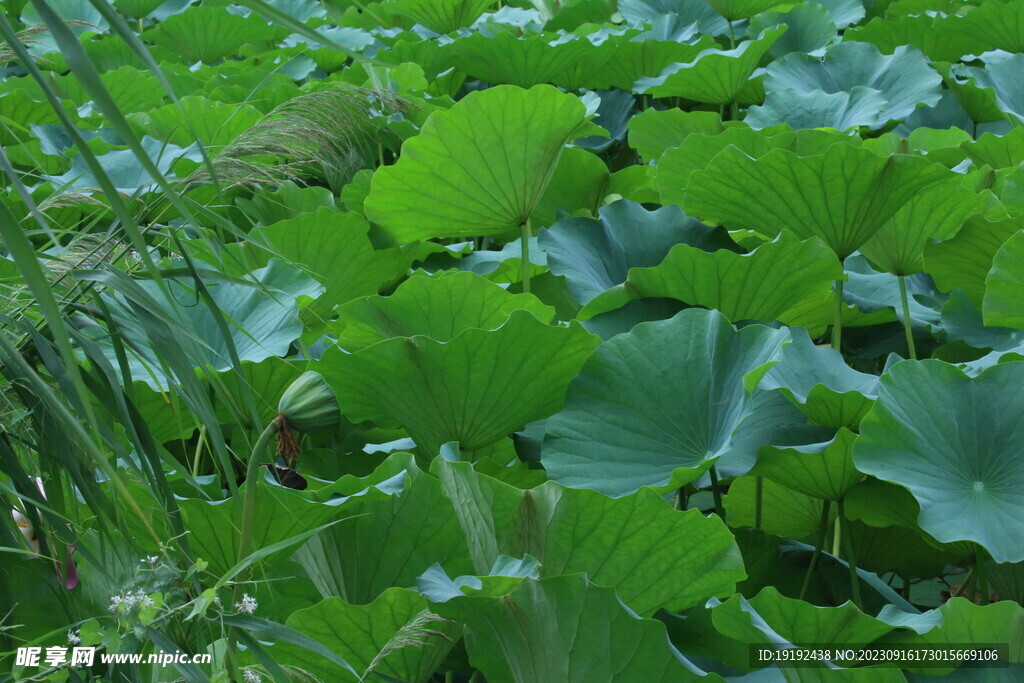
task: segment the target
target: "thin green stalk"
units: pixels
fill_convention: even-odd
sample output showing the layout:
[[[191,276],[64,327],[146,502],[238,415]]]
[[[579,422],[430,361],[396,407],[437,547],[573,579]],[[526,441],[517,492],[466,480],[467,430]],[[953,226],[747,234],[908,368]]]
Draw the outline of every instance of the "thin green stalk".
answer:
[[[975,565],[977,578],[976,583],[980,597],[980,604],[987,605],[989,601],[987,579],[985,572],[985,561],[984,552],[979,545],[976,551],[975,558]]]
[[[192,477],[194,478],[198,476],[200,462],[201,460],[201,456],[206,436],[206,426],[202,425],[200,429],[196,447],[193,460],[192,473]]]
[[[728,22],[729,26],[730,49],[735,49],[736,44],[735,40],[733,23],[731,20]]]
[[[952,592],[950,596],[951,598],[960,596],[964,591],[967,588],[973,584],[975,571],[975,567],[971,567],[964,579],[956,590]]]
[[[834,315],[831,344],[833,348],[841,353],[842,321],[843,295],[843,280],[836,280],[834,292]]]
[[[523,293],[530,293],[530,273],[529,250],[529,238],[532,234],[531,229],[531,223],[529,218],[521,225],[521,250],[522,272],[522,285]]]
[[[909,578],[900,577],[903,583],[901,590],[902,597],[909,602],[911,593],[910,592],[911,584]]]
[[[720,487],[715,467],[713,466],[708,470],[711,483],[713,499],[714,499],[715,509],[716,514],[723,518],[725,516]]]
[[[237,561],[241,563],[252,551],[252,533],[258,493],[257,483],[259,474],[260,460],[281,429],[282,423],[279,417],[271,421],[261,434],[250,456],[246,471],[245,486],[242,491],[243,499],[241,528]],[[235,601],[240,600],[243,592],[241,580],[237,580],[235,586]]]
[[[845,558],[849,568],[851,585],[852,596],[855,606],[861,608],[862,604],[859,581],[857,570],[856,560],[854,552],[852,536],[850,532],[849,520],[845,517],[843,501],[841,499],[838,503],[838,516],[842,531]]]
[[[898,279],[902,310],[903,322],[909,353],[909,358],[913,360],[917,359],[916,350],[913,337],[908,296],[904,275],[899,275]]]
[[[739,120],[738,108],[738,104],[735,100],[729,104],[729,117],[730,121],[735,121]]]
[[[677,510],[687,510],[688,500],[686,486],[683,486],[678,489],[676,493],[674,509]]]
[[[830,501],[824,500],[822,507],[822,512],[819,527],[819,538],[813,554],[800,592],[799,599],[804,600],[808,590],[812,576],[824,547],[827,541],[828,529],[828,520],[830,509]]]
[[[755,503],[754,526],[755,530],[761,530],[762,526],[763,494],[763,477],[759,476],[756,476],[755,481]]]

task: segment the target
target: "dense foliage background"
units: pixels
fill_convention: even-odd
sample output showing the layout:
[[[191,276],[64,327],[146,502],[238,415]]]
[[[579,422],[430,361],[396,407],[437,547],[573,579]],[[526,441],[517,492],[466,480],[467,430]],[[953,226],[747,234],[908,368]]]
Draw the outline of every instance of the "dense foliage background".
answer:
[[[937,0],[566,0],[239,0],[7,0],[0,13],[0,502],[0,659],[18,680],[89,680],[683,681],[696,678],[897,681],[941,674],[971,680],[1019,680],[1024,631],[1024,2]],[[759,668],[748,648],[792,645],[1003,643],[1012,668]],[[71,645],[115,653],[212,653],[213,665],[15,666],[15,648]]]

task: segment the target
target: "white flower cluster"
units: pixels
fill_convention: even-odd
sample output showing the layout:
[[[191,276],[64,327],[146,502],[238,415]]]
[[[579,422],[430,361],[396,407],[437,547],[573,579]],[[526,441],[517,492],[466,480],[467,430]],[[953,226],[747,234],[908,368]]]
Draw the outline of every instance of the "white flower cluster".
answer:
[[[236,611],[248,614],[254,614],[258,606],[256,599],[244,593],[242,600],[236,603],[235,606]]]
[[[81,639],[78,630],[69,630],[67,634],[67,640],[69,644],[73,645],[77,645],[81,643]]]
[[[159,556],[148,556],[141,559],[140,562],[146,564],[150,565],[151,567],[155,565],[159,560]]]
[[[123,595],[116,595],[111,597],[111,603],[107,610],[116,613],[127,613],[137,607],[143,608],[153,606],[155,603],[153,599],[149,597],[141,590]]]
[[[246,669],[244,672],[243,679],[244,683],[260,683],[262,680],[262,676],[258,673],[251,669]]]

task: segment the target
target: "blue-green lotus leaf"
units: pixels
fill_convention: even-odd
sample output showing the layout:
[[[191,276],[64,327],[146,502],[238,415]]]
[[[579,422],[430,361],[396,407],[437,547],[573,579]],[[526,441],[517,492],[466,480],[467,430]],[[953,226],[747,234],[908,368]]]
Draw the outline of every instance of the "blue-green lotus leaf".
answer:
[[[603,292],[625,281],[630,268],[656,266],[675,244],[684,243],[711,250],[734,246],[725,232],[708,226],[685,215],[677,206],[667,206],[651,211],[634,202],[621,200],[600,209],[597,219],[577,217],[564,218],[539,235],[538,244],[547,254],[550,271],[565,277],[570,291],[580,304],[586,304]]]
[[[710,49],[702,51],[691,62],[668,65],[658,76],[636,80],[634,92],[650,94],[656,97],[678,97],[715,104],[728,104],[735,101],[767,51],[786,31],[785,25],[764,30],[758,38],[744,42],[732,50]]]
[[[868,43],[842,42],[827,48],[822,58],[793,52],[769,65],[765,76],[766,108],[786,110],[782,105],[772,104],[777,99],[785,100],[791,96],[790,91],[805,96],[817,90],[827,94],[850,93],[850,100],[862,101],[867,94],[854,95],[854,88],[859,87],[877,91],[885,100],[884,113],[885,121],[905,119],[920,105],[932,106],[938,102],[941,95],[941,78],[917,49],[901,46],[891,55],[882,55],[876,47]],[[862,120],[855,125],[878,127],[879,112],[859,107],[858,112]],[[844,124],[852,120],[849,104],[842,111],[830,100],[804,102],[828,108],[820,110],[846,113]],[[762,112],[759,121],[760,125],[768,125],[770,119]],[[778,118],[774,123],[789,122]]]
[[[779,357],[790,333],[754,325],[737,331],[719,312],[688,308],[668,320],[640,324],[627,334],[619,335],[601,345],[569,386],[563,411],[548,420],[541,459],[550,477],[569,487],[592,488],[612,496],[625,496],[644,486],[671,488],[696,479],[718,458],[731,450],[734,435],[755,406],[748,392]]]
[[[854,462],[859,471],[908,488],[920,505],[919,526],[942,542],[972,540],[983,546],[997,562],[1018,562],[1024,560],[1024,530],[1018,522],[1024,512],[1024,460],[1019,456],[1024,437],[1024,394],[1016,390],[1024,380],[1024,363],[1010,363],[994,366],[972,379],[952,365],[936,360],[900,362],[880,379],[878,401],[861,423],[861,434],[854,448]]]

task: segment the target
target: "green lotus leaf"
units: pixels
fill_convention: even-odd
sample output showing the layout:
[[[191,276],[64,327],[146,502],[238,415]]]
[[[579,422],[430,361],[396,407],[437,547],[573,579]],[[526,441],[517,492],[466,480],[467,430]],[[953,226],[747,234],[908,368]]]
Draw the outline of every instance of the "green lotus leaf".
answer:
[[[407,453],[394,453],[370,475],[362,478],[344,476],[337,482],[317,491],[315,495],[322,500],[343,500],[346,520],[323,531],[302,547],[295,557],[321,589],[352,604],[365,604],[373,601],[388,588],[414,586],[416,577],[437,562],[456,575],[473,571],[467,544],[450,501],[444,494],[438,480],[417,468],[413,457]]]
[[[630,146],[636,150],[645,162],[656,160],[668,149],[677,147],[688,137],[695,134],[716,135],[723,131],[722,122],[717,114],[709,112],[685,112],[679,109],[659,110],[651,108],[633,116],[628,124]]]
[[[286,626],[316,640],[344,659],[358,672],[364,672],[363,676],[356,675],[301,647],[281,642],[270,650],[281,664],[295,666],[323,680],[358,682],[371,670],[379,676],[390,676],[405,681],[427,681],[442,663],[459,634],[459,626],[429,615],[427,601],[415,591],[404,588],[389,588],[367,605],[352,605],[337,597],[330,597],[310,607],[294,611],[285,622]],[[403,632],[416,632],[416,643],[403,642]]]
[[[872,268],[865,258],[858,253],[847,258],[844,262],[847,280],[844,286],[843,299],[845,304],[854,304],[861,314],[881,314],[886,318],[891,310],[892,319],[902,322],[904,318],[898,277],[892,274],[880,272]],[[919,273],[904,277],[912,326],[930,331],[938,331],[945,297],[940,294],[927,274]]]
[[[762,481],[761,529],[768,533],[789,538],[804,538],[816,532],[819,527],[822,513],[822,500],[798,492],[765,477]],[[728,524],[733,529],[755,526],[757,502],[757,475],[740,476],[732,481],[723,502]]]
[[[943,242],[927,244],[925,248],[925,268],[941,291],[950,291],[961,288],[976,307],[981,308],[986,289],[986,278],[992,266],[995,255],[1006,241],[1018,231],[1024,229],[1024,217],[1019,217],[990,220],[980,215],[967,220],[955,237]]]
[[[908,45],[918,49],[933,62],[955,62],[965,55],[985,52],[990,43],[970,36],[956,29],[946,17],[921,15],[890,18],[876,17],[864,25],[846,30],[842,40],[872,43],[884,54],[892,54],[902,46]]]
[[[828,9],[832,17],[833,22],[837,29],[841,30],[851,26],[860,22],[864,19],[866,13],[864,5],[861,0],[814,0]]]
[[[942,619],[941,625],[922,634],[907,632],[893,634],[892,643],[910,643],[921,646],[936,645],[954,645],[960,643],[1007,643],[1009,663],[1019,665],[1024,659],[1024,609],[1018,603],[1003,601],[989,605],[977,605],[962,597],[956,597],[949,600],[936,609]],[[936,676],[948,675],[954,671],[955,665],[944,668],[931,667],[927,668],[908,667],[909,671]],[[975,670],[964,667],[964,680],[976,679]],[[1019,666],[1013,671],[1012,675],[1019,673]]]
[[[584,37],[566,36],[560,39],[554,34],[534,34],[521,37],[507,31],[492,35],[477,33],[459,39],[449,46],[450,62],[458,69],[476,78],[495,84],[503,83],[526,88],[545,83],[560,83],[559,76],[581,62],[596,71],[615,53],[613,44],[596,45]]]
[[[334,388],[345,415],[354,422],[374,420],[403,425],[422,448],[433,453],[442,444],[456,440],[467,452],[485,447],[533,421],[549,416],[561,407],[566,387],[599,341],[576,323],[564,328],[545,325],[528,311],[518,310],[497,330],[466,329],[445,343],[422,336],[392,338],[350,355],[333,346],[310,368],[318,370]],[[455,375],[465,378],[458,383],[444,380]]]
[[[705,31],[690,42],[667,40],[625,40],[616,45],[614,54],[602,62],[598,73],[592,75],[595,84],[599,84],[603,87],[613,87],[627,92],[631,91],[634,83],[641,78],[656,76],[671,64],[693,61],[702,51],[718,46]]]
[[[578,677],[590,681],[632,680],[661,681],[722,680],[714,674],[707,675],[688,662],[671,644],[660,621],[640,618],[621,603],[612,589],[595,586],[582,576],[561,576],[539,580],[523,579],[511,593],[497,597],[470,594],[432,605],[432,610],[444,617],[461,622],[466,628],[466,645],[471,664],[481,670],[488,680],[517,681],[568,681]],[[589,634],[597,624],[604,635],[599,638]]]
[[[967,219],[980,211],[986,199],[984,195],[972,192],[962,184],[953,183],[940,185],[922,192],[912,198],[866,242],[859,249],[874,265],[894,275],[907,275],[924,271],[924,248],[932,241],[948,240],[956,234]]]
[[[842,499],[846,494],[864,476],[854,468],[852,457],[852,446],[858,435],[841,427],[834,439],[823,443],[788,447],[764,446],[759,450],[757,463],[752,473],[772,480],[785,487],[816,498],[836,501]]]
[[[226,8],[203,5],[191,7],[179,14],[175,14],[144,34],[145,38],[181,57],[189,63],[200,62],[210,64],[219,61],[236,52],[242,45],[271,40],[274,34],[272,26],[256,16],[243,17],[229,12]]]
[[[764,107],[773,107],[776,99],[786,100],[791,96],[789,91],[806,96],[816,91],[830,94],[850,92],[850,99],[843,108],[838,108],[833,100],[815,101],[820,104],[828,104],[829,108],[821,111],[843,112],[848,120],[852,110],[856,109],[868,122],[858,124],[879,127],[866,119],[881,115],[867,109],[868,92],[875,91],[885,98],[884,120],[905,119],[920,105],[934,106],[941,97],[941,77],[930,67],[922,54],[914,48],[900,47],[891,55],[883,55],[870,43],[844,42],[828,47],[821,58],[799,53],[793,53],[779,59],[768,66],[765,78],[766,99]],[[762,110],[760,117],[763,126],[770,120]],[[868,89],[854,94],[854,88],[859,87]]]
[[[836,36],[836,29],[831,12],[824,6],[816,2],[806,2],[787,9],[759,14],[751,20],[748,35],[755,37],[766,29],[779,24],[787,25],[788,29],[784,35],[770,47],[769,52],[772,56],[780,57],[793,52],[805,53],[812,52],[829,44]]]
[[[979,72],[983,74],[983,69],[971,69],[959,63],[937,62],[932,65],[941,73],[944,82],[973,124],[1005,121],[1006,117],[1000,106],[994,89],[980,85],[978,81]]]
[[[117,190],[126,194],[146,193],[157,189],[152,177],[132,150],[128,149],[115,149],[96,156],[106,174]],[[146,136],[141,139],[141,145],[160,172],[168,179],[172,180],[176,179],[171,167],[181,158],[197,159],[199,156],[194,147],[184,149]],[[48,177],[61,191],[80,190],[93,193],[100,183],[81,154],[76,154],[72,159],[72,166],[64,175]]]
[[[214,314],[203,301],[196,301],[195,292],[180,282],[172,283],[171,290],[176,298],[173,306],[163,300],[155,283],[148,281],[139,282],[139,287],[157,309],[149,312],[172,321],[182,330],[192,333],[179,341],[195,367],[211,367],[215,372],[232,368],[229,342],[240,360],[258,362],[270,357],[286,355],[291,344],[303,332],[296,301],[301,296],[317,296],[322,288],[293,267],[273,259],[266,268],[253,271],[246,284],[226,282],[208,284],[210,295],[223,316],[230,321],[230,340],[223,337]],[[158,359],[165,357],[147,339],[135,307],[144,303],[129,305],[118,295],[107,300],[113,318],[130,347],[126,349],[132,378],[147,382],[153,389],[166,390],[168,380]],[[118,360],[109,340],[103,340],[104,352],[116,367]]]
[[[639,79],[634,85],[633,92],[650,94],[656,97],[680,97],[713,104],[728,104],[734,102],[766,52],[786,32],[786,26],[766,30],[756,39],[743,42],[739,47],[731,50],[708,49],[701,52],[691,62],[669,65],[656,77]]]
[[[541,458],[550,478],[572,488],[591,488],[613,496],[625,496],[644,486],[675,487],[695,479],[731,448],[732,436],[751,413],[752,402],[747,392],[781,356],[782,345],[789,340],[789,332],[752,325],[737,332],[720,313],[690,308],[667,320],[637,325],[631,332],[611,339],[599,347],[570,385],[563,410],[548,421]]]
[[[875,89],[855,85],[849,92],[828,93],[822,90],[803,92],[791,89],[771,92],[764,105],[750,107],[743,121],[755,129],[770,127],[783,123],[797,129],[832,128],[842,131],[854,127],[864,126],[874,129],[883,127],[889,119],[885,112],[889,104],[887,98]]]
[[[216,413],[222,424],[231,424],[238,416],[247,414],[247,405],[244,398],[242,382],[256,404],[258,423],[246,427],[255,430],[268,423],[278,415],[278,402],[289,385],[301,375],[304,369],[304,363],[297,363],[272,356],[257,362],[245,361],[241,362],[242,378],[232,368],[215,373],[206,371],[203,378],[212,386],[217,386],[217,401],[213,402]]]
[[[377,169],[364,207],[368,216],[401,242],[438,237],[462,237],[505,233],[523,226],[542,197],[566,142],[586,133],[585,106],[576,96],[562,93],[547,85],[524,90],[507,85],[471,93],[449,110],[432,113],[418,135],[406,141],[397,164]]]
[[[919,578],[928,579],[942,574],[947,565],[960,563],[973,554],[973,544],[940,544],[916,527],[894,526],[872,526],[863,522],[850,520],[849,528],[858,567],[881,575],[887,572],[893,572],[904,580]],[[972,545],[961,551],[961,546]]]
[[[1024,230],[1012,235],[1000,248],[994,257],[992,267],[986,278],[986,287],[983,305],[984,321],[986,325],[999,326],[1024,329],[1024,307],[1021,300],[1021,289],[1024,284],[1024,270],[1021,266],[1021,259],[1024,254]]]
[[[981,59],[985,64],[984,68],[973,67],[953,68],[949,73],[956,76],[958,81],[969,79],[976,88],[994,93],[995,103],[1004,114],[1014,119],[1019,123],[1024,122],[1024,77],[1020,74],[1024,66],[1024,54],[1011,54],[993,50],[982,55]]]
[[[702,516],[696,509],[680,514],[650,489],[616,500],[586,489],[567,489],[551,481],[524,491],[477,473],[469,463],[454,463],[436,459],[433,466],[460,519],[478,573],[483,573],[502,555],[535,557],[542,563],[541,577],[585,573],[594,584],[614,588],[621,600],[642,616],[650,616],[659,609],[684,610],[712,596],[727,596],[745,576],[734,538],[719,518]],[[630,539],[629,543],[613,543],[614,538]],[[666,538],[678,539],[680,543],[665,543]]]
[[[729,21],[703,0],[620,0],[617,8],[625,20],[632,25],[639,26],[646,24],[664,26],[668,29],[681,29],[697,23],[701,33],[717,36],[726,36],[729,32]]]
[[[949,19],[953,28],[971,37],[992,49],[1004,50],[1013,53],[1024,52],[1024,9],[1018,3],[995,0],[988,0],[964,15]]]
[[[120,12],[134,19],[140,19],[147,16],[164,3],[164,0],[116,0],[112,3]]]
[[[855,251],[880,229],[898,210],[918,193],[953,177],[948,169],[917,156],[895,155],[885,158],[865,149],[845,144],[830,145],[821,155],[801,157],[785,150],[774,150],[757,159],[752,159],[738,149],[728,148],[716,156],[705,170],[692,172],[683,199],[683,208],[690,214],[734,228],[747,228],[773,237],[786,228],[802,239],[817,236],[827,243],[841,259]]]
[[[303,319],[312,323],[329,319],[335,306],[359,297],[375,294],[381,286],[401,276],[408,267],[409,257],[396,248],[375,250],[368,236],[369,226],[363,217],[354,213],[344,213],[322,206],[313,213],[304,213],[266,227],[255,228],[251,233],[258,242],[269,245],[270,253],[285,259],[306,271],[324,285],[324,293],[311,306],[303,311]]]
[[[1015,562],[1024,559],[1024,533],[1013,522],[1024,506],[1024,470],[1015,450],[1022,437],[1018,432],[1024,405],[1011,388],[1024,379],[1024,365],[1013,363],[994,366],[972,379],[953,366],[936,360],[897,363],[880,379],[878,401],[861,423],[861,435],[854,448],[854,463],[860,471],[908,488],[920,505],[919,525],[941,542],[972,540],[985,547],[997,562]]]
[[[128,112],[141,112],[164,105],[166,93],[155,76],[144,69],[138,69],[132,66],[122,66],[121,68],[101,74],[100,79],[121,111]],[[69,75],[60,79],[60,86],[66,99],[80,106],[93,107],[91,94],[80,81]]]
[[[523,278],[523,267],[521,238],[509,242],[499,249],[489,249],[470,252],[457,259],[453,264],[455,268],[472,272],[482,276],[493,282],[501,284],[521,282]],[[546,254],[539,248],[536,237],[529,237],[528,242],[529,277],[534,278],[548,271]]]
[[[472,24],[493,4],[492,0],[400,0],[388,4],[388,10],[393,13],[412,20],[439,34],[447,34]]]
[[[579,318],[584,320],[596,314],[617,308],[634,299],[652,297],[674,298],[689,304],[718,310],[731,320],[737,322],[750,320],[768,322],[776,321],[823,331],[832,319],[832,288],[834,280],[843,278],[841,265],[827,245],[814,238],[802,242],[784,232],[773,241],[763,244],[747,254],[738,254],[725,248],[711,253],[684,243],[675,245],[658,266],[631,268],[625,282],[598,296],[580,311]]]
[[[49,7],[61,20],[66,22],[69,29],[78,36],[88,33],[103,32],[109,28],[109,24],[100,11],[88,0],[53,0],[47,3]],[[26,46],[30,53],[39,56],[60,51],[54,38],[48,31],[38,35],[33,35],[30,43]],[[12,21],[19,8],[24,7],[21,11],[21,20],[26,27],[45,23],[31,1],[11,6]]]
[[[1024,126],[1013,128],[1005,134],[998,136],[988,133],[982,135],[974,141],[961,143],[961,147],[970,159],[979,167],[988,166],[994,169],[1013,168],[1017,167],[1024,156]]]
[[[767,587],[748,601],[740,596],[735,596],[712,609],[713,619],[716,628],[726,635],[741,640],[746,640],[751,628],[764,631],[755,642],[764,642],[768,633],[775,633],[789,643],[820,643],[838,647],[855,644],[871,643],[894,630],[892,625],[863,613],[851,601],[837,607],[820,607],[804,601],[783,596],[773,587]]]
[[[29,139],[32,134],[29,127],[33,124],[40,125],[50,124],[59,122],[58,114],[45,101],[36,101],[30,93],[25,90],[19,88],[3,94],[0,98],[0,121],[4,124],[0,129],[0,143],[7,147]]]
[[[455,272],[433,277],[418,275],[405,280],[389,297],[374,296],[356,299],[338,308],[339,321],[331,326],[338,334],[338,344],[349,351],[357,351],[389,338],[422,335],[441,342],[448,342],[464,330],[472,328],[495,329],[505,323],[514,310],[527,310],[543,322],[550,322],[554,316],[554,309],[543,304],[532,294],[511,294],[501,287],[471,272]]]
[[[256,485],[261,487],[260,502],[254,513],[252,548],[258,550],[314,529],[332,520],[346,517],[348,513],[339,508],[340,500],[328,503],[314,501],[308,493],[283,487],[275,483],[271,484],[264,468],[260,468],[260,476]],[[233,497],[223,501],[211,501],[194,498],[177,500],[183,522],[189,530],[190,547],[210,564],[210,571],[221,577],[237,562],[239,534],[237,530],[241,527],[242,503],[241,498]],[[296,551],[296,546],[292,545],[261,559],[261,566],[266,568],[285,560]]]
[[[685,215],[678,207],[668,206],[650,211],[635,203],[621,200],[600,209],[597,219],[573,217],[562,219],[539,235],[538,244],[547,253],[549,267],[554,274],[565,276],[570,291],[579,303],[586,304],[605,291],[625,281],[630,268],[658,265],[674,245],[684,243],[708,249],[735,247],[723,230],[711,228]]]
[[[854,370],[847,365],[837,350],[816,347],[806,331],[791,330],[792,342],[783,352],[781,360],[768,371],[760,385],[760,389],[781,391],[814,422],[827,427],[856,429],[861,419],[871,407],[877,395],[877,377]]]
[[[728,20],[733,21],[750,18],[779,4],[774,0],[706,0],[709,5],[719,14]]]
[[[573,147],[565,149],[541,199],[536,205],[530,216],[531,226],[550,226],[563,214],[576,214],[583,211],[589,214],[596,212],[604,198],[610,174],[607,165],[597,154],[578,148]]]
[[[262,114],[253,107],[245,104],[238,105],[213,102],[202,96],[186,96],[179,99],[177,104],[172,103],[143,113],[134,113],[127,117],[133,128],[140,133],[184,147],[198,139],[206,146],[224,146],[262,119]]]
[[[696,133],[689,135],[674,148],[667,149],[657,164],[657,177],[659,192],[664,203],[682,203],[685,190],[694,171],[705,169],[717,155],[728,147],[733,146],[752,158],[758,158],[775,149],[786,149],[804,157],[824,152],[829,146],[840,143],[859,145],[859,139],[833,131],[815,130],[792,130],[787,127],[765,131],[758,131],[746,126],[736,126],[714,134]]]

